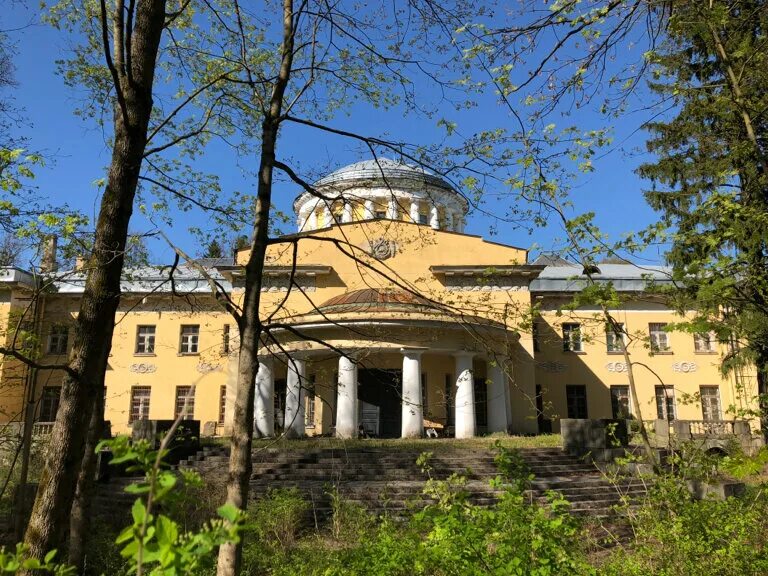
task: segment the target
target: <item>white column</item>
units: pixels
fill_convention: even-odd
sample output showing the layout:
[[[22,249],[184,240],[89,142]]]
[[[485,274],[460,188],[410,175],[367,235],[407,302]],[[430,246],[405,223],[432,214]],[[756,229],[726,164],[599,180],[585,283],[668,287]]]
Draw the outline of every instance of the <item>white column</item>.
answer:
[[[439,216],[438,209],[437,205],[433,204],[430,208],[430,227],[436,230],[439,229]]]
[[[274,433],[274,376],[273,361],[271,357],[259,359],[259,368],[256,377],[256,387],[254,401],[254,436],[259,438],[272,437]]]
[[[445,229],[451,231],[455,231],[453,218],[454,212],[446,208],[445,213]]]
[[[317,213],[316,209],[313,208],[308,217],[307,230],[313,230],[317,229],[318,225],[317,220]]]
[[[353,204],[347,200],[344,205],[342,217],[342,222],[347,223],[352,222],[353,218]]]
[[[341,356],[338,363],[338,383],[336,408],[337,412],[336,419],[336,436],[340,438],[356,438],[358,434],[358,400],[357,396],[358,386],[358,372],[357,365],[349,357]]]
[[[287,365],[288,369],[287,376],[285,419],[284,423],[286,436],[290,438],[297,438],[305,436],[305,409],[304,405],[306,380],[306,364],[304,360],[293,357],[289,357]]]
[[[364,220],[370,220],[374,218],[374,205],[373,200],[369,199],[364,202]]]
[[[489,359],[487,364],[488,368],[487,378],[488,382],[487,409],[488,407],[488,432],[507,432],[507,412],[506,375],[504,371],[503,359],[497,356],[493,365],[493,359]]]
[[[457,387],[455,401],[455,438],[468,438],[476,436],[476,423],[474,393],[473,360],[474,353],[469,352],[459,352],[454,354],[455,360],[456,385]]]
[[[421,381],[421,366],[420,361],[423,350],[401,349],[403,356],[402,383],[402,417],[401,438],[421,437],[423,433],[423,415]]]
[[[333,222],[331,209],[329,204],[325,202],[323,209],[323,227],[326,228],[332,226]]]
[[[411,220],[415,223],[419,223],[419,215],[420,211],[419,202],[415,200],[413,200],[410,205],[410,216]]]
[[[465,220],[463,215],[460,211],[457,216],[457,222],[456,231],[460,233],[464,233]]]
[[[298,214],[297,221],[297,231],[301,232],[304,228],[306,224],[307,220],[307,215],[306,211],[302,211]]]
[[[392,193],[389,200],[388,207],[388,218],[396,221],[398,214],[398,205],[397,200],[394,195],[394,193]]]

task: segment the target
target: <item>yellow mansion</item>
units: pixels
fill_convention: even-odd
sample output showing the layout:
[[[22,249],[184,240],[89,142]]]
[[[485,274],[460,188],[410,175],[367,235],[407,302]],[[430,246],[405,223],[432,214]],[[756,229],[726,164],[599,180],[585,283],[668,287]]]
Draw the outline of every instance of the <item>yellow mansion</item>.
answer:
[[[283,431],[294,436],[328,434],[349,437],[362,433],[381,437],[420,436],[426,431],[465,437],[503,431],[525,434],[558,430],[559,418],[621,418],[709,420],[732,419],[753,407],[757,382],[747,374],[723,379],[718,369],[725,346],[708,335],[666,331],[665,326],[680,319],[646,289],[649,280],[666,282],[664,268],[601,263],[596,279],[613,283],[625,301],[613,314],[622,324],[624,334],[607,333],[597,309],[562,310],[584,283],[581,267],[549,256],[530,262],[526,250],[463,233],[468,204],[445,180],[410,166],[382,159],[349,165],[315,183],[320,195],[300,194],[294,203],[298,232],[275,240],[268,255],[262,290],[262,316],[266,324],[254,409],[257,435],[270,436]],[[227,434],[237,365],[238,333],[234,320],[219,305],[213,290],[225,291],[236,303],[243,293],[245,250],[230,258],[198,260],[176,268],[154,267],[126,271],[106,380],[105,416],[115,433],[128,431],[137,419],[170,419],[186,409],[187,416],[200,421],[205,434]],[[57,272],[50,288],[33,300],[33,289],[46,279],[15,268],[0,269],[0,321],[6,348],[22,347],[16,326],[35,334],[41,365],[65,362],[85,278],[84,271]],[[29,368],[7,356],[0,367],[0,416],[6,421],[21,420],[26,396],[33,403],[40,424],[55,419],[61,372]],[[625,343],[635,370],[641,405],[633,406],[629,398]]]

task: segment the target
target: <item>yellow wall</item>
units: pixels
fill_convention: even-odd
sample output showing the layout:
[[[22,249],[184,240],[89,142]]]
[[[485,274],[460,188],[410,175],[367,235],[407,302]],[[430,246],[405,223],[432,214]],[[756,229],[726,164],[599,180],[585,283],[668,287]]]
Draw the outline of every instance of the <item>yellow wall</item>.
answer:
[[[468,349],[476,351],[475,369],[484,378],[489,354],[508,354],[514,431],[530,433],[536,431],[535,398],[537,384],[543,388],[547,414],[554,418],[566,416],[565,384],[586,384],[589,417],[611,417],[609,385],[627,384],[627,373],[615,369],[622,356],[606,352],[603,320],[593,311],[557,314],[567,299],[550,295],[532,300],[527,284],[534,278],[517,275],[498,282],[513,289],[494,289],[495,278],[469,279],[469,286],[455,287],[455,279],[431,272],[431,266],[464,266],[487,267],[526,264],[526,250],[484,241],[479,237],[444,231],[404,221],[378,220],[345,224],[288,237],[270,247],[266,266],[291,265],[293,242],[298,243],[298,265],[331,268],[330,273],[308,278],[298,274],[305,293],[294,289],[288,296],[273,279],[273,288],[262,293],[262,318],[273,313],[278,320],[305,314],[335,296],[358,289],[403,287],[451,307],[454,314],[492,319],[506,327],[506,331],[477,331],[471,321],[428,331],[412,328],[413,345],[427,345],[421,368],[427,375],[429,416],[443,420],[445,374],[454,372],[453,350]],[[229,324],[232,350],[238,348],[235,323],[209,296],[177,297],[156,294],[144,296],[125,295],[120,306],[106,380],[106,415],[115,432],[127,432],[132,386],[151,386],[150,418],[171,418],[174,414],[176,386],[196,385],[194,417],[204,423],[218,421],[221,386],[226,387],[227,406],[232,409],[237,353],[226,354],[222,349],[224,325]],[[742,404],[732,381],[722,380],[718,371],[720,354],[695,354],[692,334],[670,333],[671,354],[650,354],[641,342],[629,348],[636,367],[643,419],[655,418],[654,386],[661,380],[675,388],[678,418],[701,419],[701,407],[695,402],[684,404],[684,395],[695,396],[700,385],[719,385],[723,418],[729,406]],[[316,421],[309,433],[329,432],[335,400],[333,374],[338,364],[334,352],[314,358],[308,370],[316,375]],[[648,322],[674,322],[674,314],[657,303],[636,301],[615,312],[629,333],[647,334]],[[47,334],[55,324],[72,324],[78,309],[78,295],[46,294],[40,331],[43,349],[47,349]],[[6,421],[19,411],[21,394],[17,380],[12,380],[8,360],[3,364],[1,405]],[[583,324],[583,354],[562,351],[561,323],[574,320]],[[372,367],[400,368],[402,360],[396,345],[405,336],[392,333],[389,352],[369,355],[363,362]],[[180,327],[185,324],[200,325],[199,355],[179,354]],[[155,354],[135,354],[137,326],[156,325]],[[350,340],[349,334],[329,332],[321,334],[341,347],[375,347],[375,339]],[[394,256],[380,261],[369,255],[370,242],[385,239],[394,244]],[[539,349],[536,353],[528,319],[533,301],[542,309],[538,333]],[[37,389],[62,382],[59,371],[37,374]],[[5,326],[12,305],[10,295],[0,291],[0,326]],[[235,276],[234,301],[242,298],[242,280]],[[65,356],[42,355],[45,363],[64,362]],[[748,381],[747,396],[755,396],[754,377]],[[237,261],[244,265],[249,253],[241,250]],[[403,313],[393,313],[392,318],[418,319]],[[278,378],[284,377],[284,367],[278,369]]]

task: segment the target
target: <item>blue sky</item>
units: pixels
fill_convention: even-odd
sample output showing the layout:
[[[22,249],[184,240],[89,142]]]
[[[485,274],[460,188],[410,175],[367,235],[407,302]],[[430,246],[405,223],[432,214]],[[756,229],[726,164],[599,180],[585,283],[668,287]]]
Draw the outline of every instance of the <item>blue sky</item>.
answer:
[[[12,94],[22,106],[28,122],[22,129],[33,149],[40,151],[49,159],[46,166],[37,170],[36,186],[40,195],[57,202],[65,202],[93,217],[98,207],[100,189],[93,182],[104,175],[110,152],[101,131],[94,123],[72,114],[80,95],[71,91],[55,73],[55,60],[67,52],[70,40],[65,34],[40,23],[34,9],[15,3],[0,21],[0,28],[9,29],[30,25],[9,35],[18,50],[15,60],[17,85]],[[645,133],[637,130],[640,116],[630,115],[612,124],[616,147],[594,162],[595,172],[580,181],[571,198],[576,212],[595,211],[599,225],[614,239],[625,232],[641,228],[657,219],[642,198],[641,189],[648,186],[634,175],[633,170],[646,156],[636,151],[643,147]],[[356,143],[308,129],[289,127],[282,135],[279,147],[281,157],[295,162],[307,173],[321,173],[325,167],[335,168],[366,158],[367,154]],[[427,145],[440,141],[444,132],[436,125],[437,119],[405,117],[399,109],[384,111],[356,105],[328,122],[335,127]],[[457,116],[460,132],[468,133],[479,128],[512,126],[508,111],[499,106],[492,92],[478,97],[478,107]],[[526,231],[500,226],[491,240],[546,251],[555,248],[563,232],[554,224],[530,234]],[[238,172],[227,149],[215,145],[198,165],[219,174],[224,188],[248,189],[252,184]],[[192,254],[201,250],[184,230],[187,225],[206,227],[206,216],[194,213],[180,213],[171,235]],[[298,190],[293,184],[279,183],[274,191],[277,208],[287,212]],[[487,237],[494,222],[488,215],[472,214],[468,221],[466,232]],[[597,128],[605,122],[603,118],[585,111],[578,117],[584,129]],[[153,261],[164,262],[172,257],[170,249],[155,241],[151,246]],[[132,227],[133,231],[144,231],[152,226],[138,215]],[[650,261],[659,261],[661,256],[655,248],[643,254]],[[562,123],[573,123],[573,116]],[[493,200],[488,207],[493,212]]]

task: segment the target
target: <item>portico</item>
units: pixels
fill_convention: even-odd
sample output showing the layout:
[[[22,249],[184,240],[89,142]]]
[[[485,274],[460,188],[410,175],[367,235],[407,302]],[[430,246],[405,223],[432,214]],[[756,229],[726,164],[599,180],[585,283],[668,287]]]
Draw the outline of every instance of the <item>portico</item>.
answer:
[[[258,375],[254,409],[257,435],[265,436],[283,432],[294,439],[305,435],[332,434],[341,438],[356,438],[361,432],[373,436],[412,438],[424,436],[425,427],[436,428],[442,434],[466,439],[483,433],[507,431],[510,427],[511,403],[505,356],[501,352],[482,348],[468,350],[466,333],[457,322],[448,323],[437,314],[422,310],[419,315],[408,320],[392,318],[393,307],[388,308],[389,319],[377,317],[374,329],[358,318],[346,304],[343,313],[335,312],[332,304],[318,308],[324,322],[313,322],[315,318],[296,318],[294,326],[312,336],[311,340],[296,340],[292,333],[286,333],[280,348],[288,353],[277,353],[262,363]],[[275,395],[276,380],[285,380],[285,398],[270,402],[267,397]],[[283,429],[275,431],[275,406],[283,410]],[[500,331],[499,327],[486,323],[473,326],[476,331]],[[496,342],[514,341],[514,334],[497,334]],[[399,301],[396,309],[421,305]],[[369,305],[365,317],[379,316]],[[381,293],[371,290],[370,297],[382,298]]]

